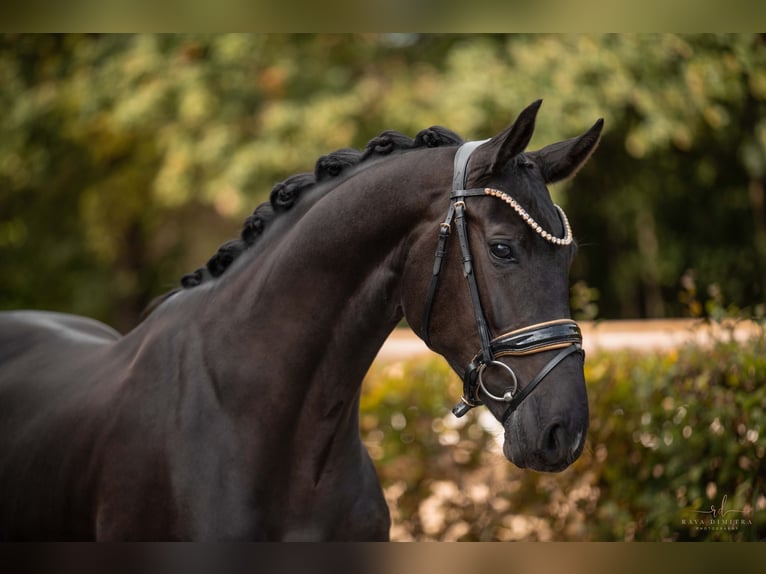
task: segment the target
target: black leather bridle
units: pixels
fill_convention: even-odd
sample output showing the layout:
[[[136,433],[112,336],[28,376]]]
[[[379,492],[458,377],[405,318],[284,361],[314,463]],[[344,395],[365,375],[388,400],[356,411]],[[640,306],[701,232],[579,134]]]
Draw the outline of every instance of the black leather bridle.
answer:
[[[490,399],[508,403],[508,407],[502,418],[503,423],[558,364],[573,353],[582,353],[582,336],[578,324],[570,319],[562,319],[536,324],[505,333],[492,339],[481,302],[468,237],[465,200],[470,197],[500,197],[510,204],[535,231],[551,242],[561,245],[571,243],[571,231],[562,210],[558,209],[564,220],[568,241],[554,237],[545,231],[507,194],[490,188],[465,189],[467,163],[474,150],[488,140],[467,142],[458,148],[454,163],[453,188],[447,215],[441,224],[431,280],[427,294],[422,326],[425,343],[430,347],[430,317],[436,294],[441,270],[453,221],[457,229],[463,264],[463,273],[467,281],[482,348],[470,362],[463,376],[463,396],[452,412],[457,417],[461,417],[473,408],[482,404],[481,391]],[[497,359],[503,356],[520,356],[533,354],[556,349],[561,349],[539,372],[529,383],[519,390],[518,379],[512,368]],[[483,380],[483,373],[490,367],[501,369],[510,376],[512,383],[500,396],[492,394],[486,387]]]

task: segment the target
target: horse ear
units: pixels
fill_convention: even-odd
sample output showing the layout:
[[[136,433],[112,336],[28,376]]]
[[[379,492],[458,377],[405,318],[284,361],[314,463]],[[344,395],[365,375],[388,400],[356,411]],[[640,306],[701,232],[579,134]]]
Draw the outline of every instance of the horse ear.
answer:
[[[473,155],[476,161],[475,165],[481,169],[483,173],[492,173],[501,168],[513,158],[525,150],[531,139],[534,131],[536,115],[542,103],[541,99],[527,106],[519,115],[513,123],[502,132],[477,148]]]
[[[546,183],[554,183],[572,177],[587,161],[599,143],[604,121],[602,117],[592,127],[580,136],[549,145],[539,150],[527,153],[527,156],[540,166],[542,174]]]

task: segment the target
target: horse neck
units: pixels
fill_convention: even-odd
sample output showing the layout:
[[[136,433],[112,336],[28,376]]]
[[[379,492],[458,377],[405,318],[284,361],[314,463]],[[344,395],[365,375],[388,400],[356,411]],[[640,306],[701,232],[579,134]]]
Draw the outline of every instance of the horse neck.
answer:
[[[215,343],[219,384],[226,386],[221,395],[238,409],[275,412],[285,407],[301,417],[320,418],[344,405],[347,409],[356,403],[362,379],[388,334],[402,317],[400,288],[412,232],[430,218],[438,197],[443,195],[445,210],[449,188],[451,152],[447,150],[422,150],[386,160],[355,174],[315,201],[309,209],[295,214],[296,222],[263,251],[238,265],[230,277],[223,275],[211,301],[210,329],[220,331],[210,336]],[[445,159],[435,165],[444,166],[444,177],[428,178],[421,168],[428,156]],[[226,307],[227,321],[221,319]]]

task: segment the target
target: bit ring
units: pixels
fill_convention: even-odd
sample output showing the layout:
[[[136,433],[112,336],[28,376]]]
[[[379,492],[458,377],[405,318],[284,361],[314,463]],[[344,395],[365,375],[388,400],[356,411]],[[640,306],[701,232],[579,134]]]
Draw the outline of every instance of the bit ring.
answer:
[[[510,402],[518,389],[518,380],[514,372],[511,367],[502,362],[494,360],[487,363],[483,363],[479,366],[478,373],[478,382],[480,387],[488,397],[494,400],[502,402]],[[496,365],[506,370],[513,380],[513,384],[505,390],[502,396],[498,396],[491,393],[486,387],[482,378],[483,373],[486,367]]]

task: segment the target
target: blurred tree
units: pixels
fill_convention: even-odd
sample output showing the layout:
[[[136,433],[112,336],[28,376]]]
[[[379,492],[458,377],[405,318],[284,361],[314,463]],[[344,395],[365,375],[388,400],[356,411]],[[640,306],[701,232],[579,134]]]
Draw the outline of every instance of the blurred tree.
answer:
[[[180,274],[201,265],[220,242],[236,234],[241,220],[283,177],[311,169],[318,156],[340,147],[359,147],[385,128],[413,134],[430,124],[444,124],[467,138],[484,138],[502,129],[530,100],[545,98],[533,146],[578,134],[600,116],[607,118],[605,139],[593,160],[577,178],[578,197],[566,197],[567,183],[552,191],[569,212],[582,247],[572,274],[582,293],[597,293],[601,317],[678,315],[686,311],[677,300],[679,278],[693,274],[701,289],[715,284],[727,300],[743,307],[763,301],[766,284],[766,221],[763,186],[766,169],[766,54],[763,37],[755,35],[329,35],[233,35],[0,35],[0,101],[4,111],[0,131],[0,308],[56,308],[94,316],[127,330],[151,297],[175,285]]]

